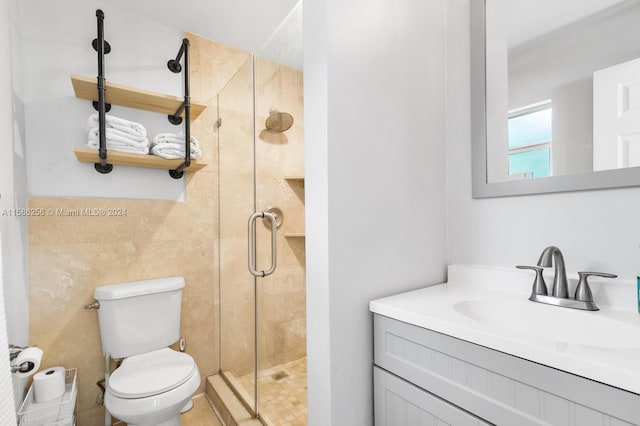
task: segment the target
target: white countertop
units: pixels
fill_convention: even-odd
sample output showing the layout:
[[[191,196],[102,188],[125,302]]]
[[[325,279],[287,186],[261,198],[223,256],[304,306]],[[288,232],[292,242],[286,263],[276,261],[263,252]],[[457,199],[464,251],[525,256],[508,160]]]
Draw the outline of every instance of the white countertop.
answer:
[[[372,301],[369,309],[375,313],[500,351],[639,394],[640,390],[640,315],[637,311],[636,282],[618,280],[600,281],[590,278],[594,299],[600,310],[591,312],[536,303],[528,300],[534,276],[533,272],[514,269],[453,265],[449,267],[449,282]],[[575,280],[570,276],[570,292],[575,288]],[[545,273],[545,279],[549,287],[553,279]]]

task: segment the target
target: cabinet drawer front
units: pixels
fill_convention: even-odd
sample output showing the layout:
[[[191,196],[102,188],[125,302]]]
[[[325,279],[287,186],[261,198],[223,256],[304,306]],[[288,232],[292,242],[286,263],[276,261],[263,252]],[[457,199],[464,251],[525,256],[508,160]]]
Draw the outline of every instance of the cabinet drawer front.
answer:
[[[374,367],[374,382],[375,426],[429,426],[436,425],[471,426],[490,425],[485,422],[449,403],[379,368]]]
[[[379,315],[374,315],[374,350],[375,364],[396,375],[492,423],[500,425],[558,425],[567,426],[640,425],[640,395],[628,392],[484,347]]]

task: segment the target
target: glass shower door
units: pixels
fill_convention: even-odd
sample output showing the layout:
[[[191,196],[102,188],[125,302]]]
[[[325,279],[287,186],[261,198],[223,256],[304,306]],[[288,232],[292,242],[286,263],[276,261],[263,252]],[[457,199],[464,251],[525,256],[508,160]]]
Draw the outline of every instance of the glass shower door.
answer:
[[[218,97],[219,115],[222,124],[219,128],[219,142],[220,314],[220,350],[221,370],[224,377],[251,410],[267,425],[290,424],[306,425],[306,341],[304,217],[304,175],[302,93],[302,72],[266,59],[251,57],[221,92]],[[269,211],[275,215],[275,229]]]
[[[247,266],[247,220],[255,210],[254,114],[253,61],[251,57],[241,68],[218,95],[220,126],[218,130],[219,208],[220,328],[220,356],[221,370],[225,379],[252,410],[256,413],[256,344],[255,312],[256,306],[255,279],[249,272]]]

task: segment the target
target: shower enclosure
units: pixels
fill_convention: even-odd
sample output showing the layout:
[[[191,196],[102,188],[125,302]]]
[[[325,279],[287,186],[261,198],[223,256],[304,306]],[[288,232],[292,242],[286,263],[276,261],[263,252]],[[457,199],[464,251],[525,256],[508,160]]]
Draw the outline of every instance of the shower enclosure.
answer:
[[[219,230],[220,300],[220,360],[222,376],[251,411],[267,424],[306,424],[306,355],[303,138],[302,71],[253,55],[218,95]],[[271,227],[270,213],[276,219],[277,227]],[[275,268],[270,275],[261,273],[270,269]]]

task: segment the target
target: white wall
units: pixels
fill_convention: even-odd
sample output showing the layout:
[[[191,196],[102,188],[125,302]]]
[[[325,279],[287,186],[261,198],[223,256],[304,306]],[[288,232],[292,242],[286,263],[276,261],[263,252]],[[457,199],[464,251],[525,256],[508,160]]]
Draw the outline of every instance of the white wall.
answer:
[[[169,27],[152,21],[104,1],[82,1],[64,0],[56,1],[28,0],[20,2],[21,30],[24,35],[25,61],[25,98],[28,146],[26,154],[29,179],[28,192],[30,196],[136,198],[176,200],[184,198],[184,181],[170,178],[167,171],[114,166],[114,171],[107,175],[97,174],[92,164],[77,162],[72,148],[86,145],[86,117],[95,112],[90,101],[75,99],[69,76],[73,73],[91,77],[97,76],[97,55],[90,43],[96,36],[96,8],[102,8],[105,13],[105,39],[111,44],[112,52],[105,56],[105,77],[109,81],[182,97],[182,74],[174,74],[165,67],[167,60],[175,57],[183,37],[182,29]],[[113,106],[110,114],[140,122],[146,126],[151,137],[160,132],[180,132],[184,126],[171,126],[165,115]]]
[[[469,0],[449,0],[447,26],[448,77],[447,88],[447,177],[449,252],[450,263],[499,265],[509,267],[519,264],[534,264],[545,246],[556,245],[563,250],[568,272],[591,270],[615,273],[626,279],[634,279],[640,271],[640,227],[637,222],[640,209],[640,188],[592,191],[473,200],[471,196],[471,172],[469,116]]]
[[[304,59],[302,34],[303,30],[302,0],[299,0],[290,12],[262,46],[255,52],[257,56],[265,58],[293,68],[302,72]]]
[[[2,237],[2,266],[0,284],[4,295],[8,336],[9,344],[24,345],[29,344],[29,318],[27,272],[27,225],[26,216],[15,216],[16,210],[26,207],[25,136],[24,135],[25,123],[22,87],[22,46],[18,23],[18,0],[1,0],[0,5],[0,57],[4,58],[4,65],[0,74],[0,206],[0,233]],[[16,403],[20,402],[26,381],[13,378]]]
[[[373,422],[372,365],[372,317],[368,310],[368,300],[443,281],[445,277],[446,253],[444,142],[444,0],[417,2],[410,0],[387,2],[325,0],[304,4],[305,134],[305,157],[308,357],[309,425],[367,425]]]
[[[244,0],[240,1],[224,0],[189,0],[188,2],[171,0],[108,0],[107,4],[130,11],[135,15],[142,15],[156,22],[175,27],[187,29],[191,32],[235,48],[249,52],[255,52],[259,50],[300,0]]]

